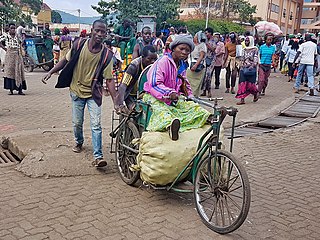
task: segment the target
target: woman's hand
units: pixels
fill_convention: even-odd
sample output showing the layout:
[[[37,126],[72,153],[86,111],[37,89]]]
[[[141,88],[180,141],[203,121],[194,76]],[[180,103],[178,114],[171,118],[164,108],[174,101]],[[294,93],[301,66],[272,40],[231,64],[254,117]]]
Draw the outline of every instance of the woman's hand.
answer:
[[[169,97],[171,101],[178,101],[179,96],[178,95],[176,92],[172,92],[169,96]]]
[[[191,71],[195,71],[197,69],[198,65],[196,62],[190,69]]]

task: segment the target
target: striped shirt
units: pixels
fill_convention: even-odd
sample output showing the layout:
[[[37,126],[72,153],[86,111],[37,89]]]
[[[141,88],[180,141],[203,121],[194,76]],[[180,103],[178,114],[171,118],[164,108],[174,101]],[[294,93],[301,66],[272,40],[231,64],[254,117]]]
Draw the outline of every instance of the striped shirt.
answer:
[[[272,64],[272,55],[275,54],[276,50],[276,47],[273,45],[268,46],[265,44],[261,46],[259,52],[260,50],[260,64]]]
[[[20,48],[20,42],[16,34],[13,38],[10,34],[2,34],[4,35],[0,36],[0,42],[4,42],[5,43],[5,47],[7,48],[11,48],[15,49]]]

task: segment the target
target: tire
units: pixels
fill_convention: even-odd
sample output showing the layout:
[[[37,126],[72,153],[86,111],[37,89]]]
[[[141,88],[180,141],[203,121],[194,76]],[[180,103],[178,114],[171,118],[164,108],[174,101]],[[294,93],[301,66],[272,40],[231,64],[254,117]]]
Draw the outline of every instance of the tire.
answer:
[[[140,134],[137,127],[133,122],[129,120],[120,128],[116,138],[116,143],[115,156],[117,164],[117,168],[123,181],[129,185],[133,185],[136,183],[140,176],[138,171],[132,171],[130,168],[131,166],[136,164],[137,162],[136,158],[137,154],[123,147],[123,145],[128,146],[133,149],[138,150],[140,146],[132,144],[132,139],[140,138]]]
[[[194,196],[196,208],[202,220],[207,227],[220,234],[226,234],[234,231],[242,225],[248,214],[250,206],[251,198],[250,186],[248,177],[244,168],[236,158],[230,153],[223,150],[218,150],[216,161],[215,158],[214,153],[201,161],[198,166],[196,172],[194,184]]]
[[[24,69],[25,72],[33,72],[34,68],[33,62],[30,57],[26,56],[27,57],[23,57]]]

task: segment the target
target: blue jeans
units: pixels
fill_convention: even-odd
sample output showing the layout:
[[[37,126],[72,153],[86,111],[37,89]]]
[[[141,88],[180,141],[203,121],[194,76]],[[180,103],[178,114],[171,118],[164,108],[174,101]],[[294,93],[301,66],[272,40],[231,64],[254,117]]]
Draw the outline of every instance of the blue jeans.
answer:
[[[301,80],[304,74],[305,69],[306,70],[308,81],[308,86],[310,89],[314,89],[314,78],[313,71],[314,67],[313,65],[305,64],[299,64],[298,73],[298,75],[296,79],[294,87],[297,89],[299,89],[301,82]]]
[[[98,106],[92,98],[81,98],[70,91],[70,95],[72,100],[72,114],[73,130],[76,144],[83,144],[84,140],[83,133],[84,111],[86,103],[89,112],[90,118],[90,124],[92,136],[93,155],[95,159],[103,157],[102,148],[102,139],[101,116],[101,107]]]

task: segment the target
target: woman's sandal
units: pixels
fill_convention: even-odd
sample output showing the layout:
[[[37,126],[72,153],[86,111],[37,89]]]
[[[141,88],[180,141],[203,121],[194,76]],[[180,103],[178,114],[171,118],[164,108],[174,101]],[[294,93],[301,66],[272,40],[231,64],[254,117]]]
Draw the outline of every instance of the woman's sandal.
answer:
[[[246,103],[241,101],[239,102],[237,102],[236,105],[244,105]]]

